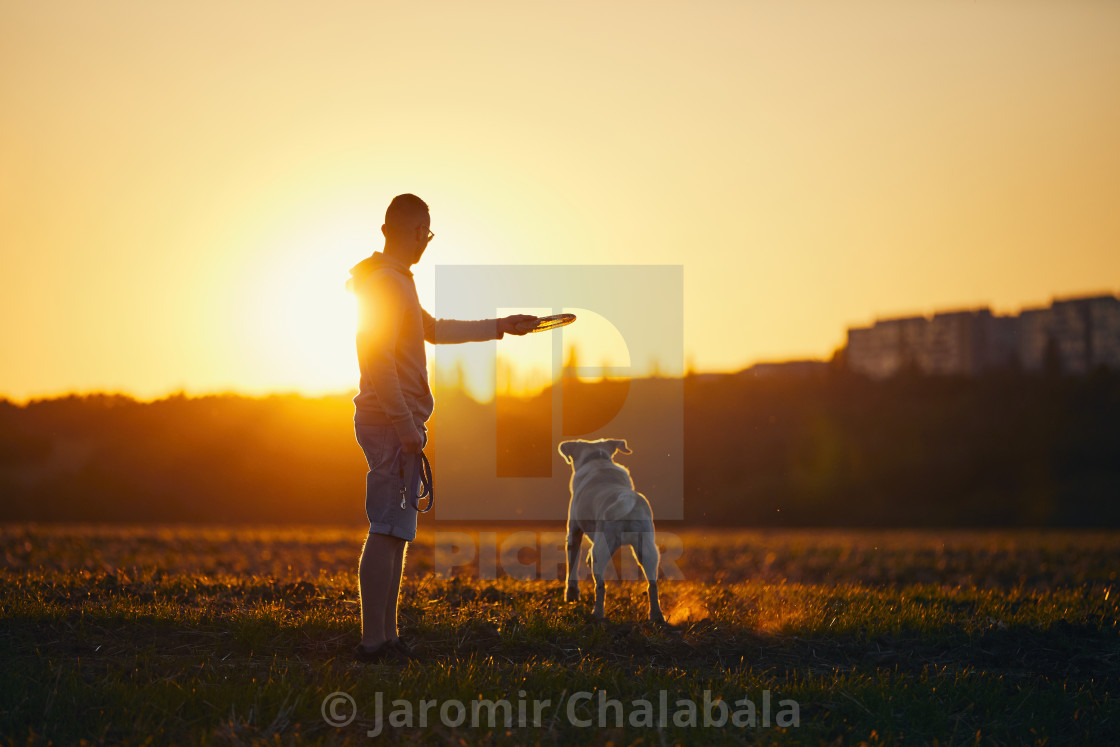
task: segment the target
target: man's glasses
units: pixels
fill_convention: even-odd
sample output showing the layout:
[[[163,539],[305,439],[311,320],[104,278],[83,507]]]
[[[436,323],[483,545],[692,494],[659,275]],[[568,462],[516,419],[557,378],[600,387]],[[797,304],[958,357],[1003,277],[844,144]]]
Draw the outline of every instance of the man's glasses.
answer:
[[[428,230],[427,233],[427,237],[426,237],[429,242],[433,239],[435,235],[432,231]],[[422,228],[418,227],[417,226],[418,230],[423,230]]]

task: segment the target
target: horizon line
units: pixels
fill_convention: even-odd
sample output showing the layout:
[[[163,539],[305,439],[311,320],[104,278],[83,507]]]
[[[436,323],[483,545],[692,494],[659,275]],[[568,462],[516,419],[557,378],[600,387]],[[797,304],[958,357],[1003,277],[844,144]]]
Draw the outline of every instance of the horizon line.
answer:
[[[21,399],[0,391],[0,401],[21,406],[35,402],[56,400],[74,397],[122,397],[141,403],[151,403],[175,398],[200,399],[211,397],[239,397],[251,399],[265,399],[273,397],[297,397],[308,399],[353,398],[360,391],[355,387],[343,390],[320,391],[310,392],[294,388],[283,389],[279,388],[257,392],[246,389],[228,388],[204,390],[197,390],[181,387],[167,390],[159,394],[146,396],[120,388],[82,389],[61,390],[49,393],[29,395]],[[829,360],[816,358],[798,358],[792,359],[758,361],[743,368],[732,370],[688,370],[682,375],[652,374],[648,373],[640,376],[603,376],[596,378],[581,376],[570,377],[586,383],[657,380],[683,380],[695,376],[732,376],[746,373],[758,366],[766,366],[803,363],[816,363],[827,365]],[[472,395],[467,388],[433,382],[432,391],[459,391],[465,396],[479,402],[489,402],[493,397],[480,400]],[[557,380],[553,380],[546,386],[527,395],[504,392],[494,394],[501,397],[532,398],[555,385]]]

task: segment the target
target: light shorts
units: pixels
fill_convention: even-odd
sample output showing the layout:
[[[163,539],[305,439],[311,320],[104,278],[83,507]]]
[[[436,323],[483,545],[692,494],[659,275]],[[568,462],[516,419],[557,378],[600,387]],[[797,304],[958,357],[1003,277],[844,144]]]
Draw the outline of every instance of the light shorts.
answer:
[[[365,510],[370,526],[369,533],[394,536],[409,542],[415,540],[417,527],[417,511],[411,504],[401,509],[400,476],[392,467],[401,442],[394,426],[355,425],[356,440],[364,452],[368,468],[366,479]],[[416,454],[402,454],[406,458],[404,475],[411,475]],[[421,431],[426,445],[426,432]]]

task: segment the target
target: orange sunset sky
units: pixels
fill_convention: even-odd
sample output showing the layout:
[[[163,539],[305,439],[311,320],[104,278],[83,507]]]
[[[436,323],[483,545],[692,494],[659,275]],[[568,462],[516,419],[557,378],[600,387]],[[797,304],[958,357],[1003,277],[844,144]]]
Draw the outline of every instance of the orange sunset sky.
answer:
[[[698,370],[735,370],[761,360],[827,356],[844,341],[846,327],[884,316],[988,305],[1007,313],[1060,296],[1120,291],[1120,3],[1110,0],[974,0],[610,2],[185,2],[0,0],[0,356],[0,394],[16,399],[109,388],[151,398],[173,391],[343,391],[357,386],[353,308],[342,287],[350,266],[380,247],[383,211],[392,195],[411,190],[431,204],[435,239],[417,272],[421,300],[432,309],[434,267],[440,264],[664,264],[684,266],[684,354]],[[563,339],[615,364],[626,356],[576,323]],[[539,344],[525,339],[500,343],[512,363],[539,360]],[[658,303],[633,288],[635,303]]]

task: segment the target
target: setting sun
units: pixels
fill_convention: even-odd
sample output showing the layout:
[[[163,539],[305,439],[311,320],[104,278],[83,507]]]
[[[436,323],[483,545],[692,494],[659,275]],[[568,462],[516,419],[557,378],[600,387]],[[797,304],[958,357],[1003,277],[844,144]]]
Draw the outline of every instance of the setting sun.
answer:
[[[266,369],[272,388],[318,394],[346,390],[354,385],[358,373],[354,347],[357,305],[353,296],[345,290],[346,271],[351,263],[368,251],[370,238],[354,231],[340,231],[337,226],[326,226],[320,231],[312,231],[279,247],[264,266],[253,267],[244,279],[243,313],[231,321],[248,347],[246,354]]]

